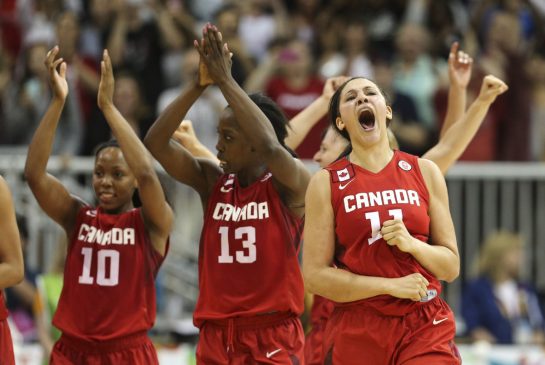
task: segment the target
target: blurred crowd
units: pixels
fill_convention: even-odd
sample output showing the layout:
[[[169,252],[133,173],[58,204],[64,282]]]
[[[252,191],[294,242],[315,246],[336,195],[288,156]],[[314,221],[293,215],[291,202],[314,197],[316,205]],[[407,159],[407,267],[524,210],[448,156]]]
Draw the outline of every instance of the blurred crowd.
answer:
[[[484,74],[495,74],[511,87],[492,107],[478,134],[461,160],[482,161],[544,161],[545,155],[545,2],[537,0],[235,0],[2,0],[0,4],[0,146],[27,146],[34,131],[50,100],[43,60],[48,49],[57,43],[68,66],[69,95],[58,133],[54,154],[90,155],[97,144],[110,138],[110,131],[96,105],[102,49],[108,47],[116,73],[115,105],[142,137],[156,117],[177,94],[186,82],[196,76],[199,57],[192,44],[204,22],[212,22],[218,26],[234,55],[233,75],[248,92],[263,91],[275,100],[290,118],[320,96],[326,78],[337,75],[363,75],[376,81],[391,98],[395,115],[392,127],[404,151],[420,155],[435,143],[446,108],[448,82],[446,63],[450,45],[458,39],[463,49],[475,59],[472,82],[468,90],[468,104],[474,99]],[[206,146],[215,150],[217,116],[226,103],[217,89],[209,88],[185,118],[192,120],[197,134]],[[315,126],[297,152],[303,158],[311,158],[319,146],[324,121]]]

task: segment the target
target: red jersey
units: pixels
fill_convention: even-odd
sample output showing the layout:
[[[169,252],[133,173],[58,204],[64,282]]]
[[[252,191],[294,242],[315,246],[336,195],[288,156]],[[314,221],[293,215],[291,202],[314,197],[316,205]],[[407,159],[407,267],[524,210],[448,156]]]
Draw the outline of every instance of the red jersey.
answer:
[[[7,318],[8,316],[8,312],[6,306],[3,290],[0,290],[0,320],[3,320]]]
[[[164,257],[153,248],[139,208],[116,215],[105,214],[100,208],[82,207],[78,212],[75,229],[70,238],[64,273],[64,283],[56,312],[53,319],[53,324],[64,333],[87,341],[105,341],[148,330],[153,326],[156,312],[155,291],[154,281]]]
[[[397,247],[388,245],[382,238],[380,231],[385,220],[402,219],[409,233],[421,241],[428,242],[430,219],[428,215],[429,192],[420,170],[417,157],[396,150],[392,159],[379,173],[373,173],[357,165],[350,163],[346,157],[327,167],[331,180],[331,197],[335,220],[336,245],[335,250],[335,263],[338,267],[359,275],[394,278],[401,277],[418,272],[429,280],[427,301],[439,295],[441,288],[439,281],[420,264],[412,255],[400,251]],[[387,295],[381,295],[360,301],[387,315],[402,315],[423,303],[394,297]]]
[[[266,94],[279,105],[286,115],[288,119],[292,119],[296,115],[308,106],[322,95],[324,84],[322,80],[316,77],[310,77],[306,85],[299,89],[294,89],[281,77],[271,78],[266,87]],[[296,150],[297,153],[300,158],[312,159],[316,151],[319,149],[323,132],[328,125],[326,118],[322,118],[315,126],[314,125]]]
[[[303,220],[294,215],[283,203],[273,184],[272,174],[268,173],[247,187],[241,187],[234,174],[224,175],[219,179],[209,199],[205,214],[199,253],[199,284],[200,292],[194,315],[195,326],[201,326],[205,319],[225,319],[230,317],[249,316],[273,312],[291,312],[298,315],[302,313],[304,292],[302,277],[297,257]]]

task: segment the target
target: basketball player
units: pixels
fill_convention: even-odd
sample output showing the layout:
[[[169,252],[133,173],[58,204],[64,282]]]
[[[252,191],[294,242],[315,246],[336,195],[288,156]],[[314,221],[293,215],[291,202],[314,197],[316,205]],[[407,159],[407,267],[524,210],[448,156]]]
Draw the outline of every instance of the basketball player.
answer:
[[[209,77],[217,84],[230,105],[223,111],[218,126],[218,155],[220,166],[209,160],[195,158],[184,148],[170,139],[180,120],[206,87],[196,81],[183,91],[158,119],[148,132],[144,142],[154,156],[175,179],[194,188],[201,195],[204,211],[204,225],[201,236],[199,256],[199,284],[200,292],[194,315],[194,322],[200,329],[197,357],[197,364],[282,364],[303,363],[304,334],[298,316],[303,312],[303,284],[297,257],[300,232],[304,207],[304,196],[310,175],[301,162],[294,158],[283,142],[287,133],[285,117],[273,101],[262,95],[248,96],[232,78],[230,53],[216,28],[208,23],[203,29],[203,40],[195,45],[205,66],[199,77],[201,82]]]
[[[8,315],[2,290],[6,288],[17,284],[23,280],[24,274],[23,257],[19,233],[17,225],[14,206],[9,188],[4,179],[0,175],[0,364],[15,365],[12,339],[7,319]]]
[[[25,175],[32,191],[43,210],[65,230],[69,243],[64,274],[64,284],[53,323],[63,334],[55,345],[50,358],[50,364],[158,364],[156,351],[147,335],[155,320],[155,277],[168,250],[168,240],[173,218],[172,212],[166,201],[150,157],[142,143],[112,102],[114,83],[111,62],[106,50],[102,56],[98,103],[117,141],[103,144],[97,149],[93,177],[93,187],[98,200],[98,207],[92,207],[71,195],[57,179],[47,173],[46,168],[56,129],[68,92],[66,64],[62,58],[56,59],[59,49],[55,47],[48,52],[45,63],[49,73],[54,97],[36,132],[29,148],[25,170]],[[132,197],[137,187],[142,208],[133,208]]]
[[[339,303],[329,320],[324,341],[325,363],[360,364],[363,358],[370,364],[421,364],[425,361],[436,364],[460,364],[459,358],[453,342],[455,331],[453,313],[439,297],[441,287],[438,280],[452,281],[457,277],[459,270],[459,259],[454,230],[448,207],[446,185],[439,169],[434,163],[390,148],[388,139],[387,128],[392,112],[380,90],[373,82],[363,78],[354,78],[342,85],[333,96],[329,113],[331,122],[341,135],[351,142],[351,150],[347,155],[315,175],[311,180],[306,199],[305,244],[303,267],[306,282],[310,291]],[[427,243],[429,235],[433,236],[433,245]],[[331,262],[335,262],[336,268],[330,266]]]

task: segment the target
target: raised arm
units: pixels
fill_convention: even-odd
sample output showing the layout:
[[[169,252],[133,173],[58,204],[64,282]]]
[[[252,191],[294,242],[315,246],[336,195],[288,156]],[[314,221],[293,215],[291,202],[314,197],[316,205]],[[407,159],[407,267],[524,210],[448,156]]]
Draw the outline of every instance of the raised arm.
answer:
[[[47,53],[45,64],[48,70],[53,96],[49,106],[38,127],[29,146],[25,167],[24,174],[29,186],[41,207],[47,215],[64,228],[67,233],[71,233],[79,209],[82,204],[80,200],[70,195],[67,189],[54,177],[47,173],[46,169],[48,160],[51,153],[56,130],[59,120],[68,92],[68,85],[66,79],[66,64],[62,58],[55,59],[59,51],[57,45]]]
[[[508,88],[504,82],[490,74],[484,78],[479,95],[470,106],[461,119],[452,125],[440,139],[438,143],[421,157],[430,160],[437,164],[444,175],[460,156],[469,144],[477,132],[491,105],[495,100],[497,96],[505,92]]]
[[[449,89],[448,96],[447,110],[444,122],[440,134],[441,138],[451,126],[463,116],[466,106],[466,94],[467,86],[471,78],[471,75],[473,60],[469,55],[464,52],[459,50],[459,42],[454,42],[451,47],[448,60]]]
[[[0,290],[14,285],[22,281],[24,277],[24,268],[21,244],[19,233],[16,221],[14,205],[12,199],[9,188],[4,179],[0,176]]]
[[[382,237],[389,245],[396,246],[402,251],[411,254],[421,265],[432,273],[437,279],[451,282],[458,276],[460,263],[453,222],[449,211],[448,196],[445,180],[437,166],[429,160],[420,159],[419,164],[430,195],[428,212],[430,219],[430,236],[434,238],[432,244],[421,241],[409,234],[402,220],[393,220],[385,221],[381,230]]]
[[[326,115],[329,105],[330,100],[336,89],[349,78],[345,76],[339,76],[327,79],[321,95],[308,106],[291,119],[289,123],[288,135],[285,142],[288,147],[294,150],[298,147],[313,127]]]
[[[111,62],[107,50],[104,50],[101,65],[101,77],[97,101],[111,129],[114,136],[117,140],[123,153],[124,158],[137,180],[139,196],[142,203],[142,214],[151,239],[152,244],[157,251],[164,254],[168,237],[172,228],[173,216],[172,210],[166,202],[164,193],[153,165],[151,157],[134,131],[118,110],[113,103],[114,79]]]
[[[375,277],[358,275],[342,269],[332,267],[335,240],[334,225],[334,215],[331,203],[331,193],[328,173],[323,169],[312,177],[306,194],[305,237],[302,265],[306,288],[312,293],[317,294],[338,302],[350,302],[385,294],[417,301],[426,295],[426,286],[430,283],[419,272],[400,278],[393,278]]]
[[[278,140],[272,125],[265,115],[236,82],[231,75],[231,68],[232,62],[227,44],[222,41],[222,36],[216,27],[208,24],[203,29],[203,40],[200,44],[195,40],[195,46],[198,50],[212,78],[219,87],[233,111],[239,126],[249,143],[264,160],[273,177],[286,195],[288,206],[302,206],[307,185],[310,177],[309,173],[301,162],[293,157],[282,145]]]
[[[183,120],[180,124],[176,131],[173,133],[172,138],[173,139],[187,149],[193,156],[197,158],[208,159],[215,162],[219,166],[219,160],[206,146],[201,143],[196,134],[192,124],[191,120]]]
[[[209,160],[196,158],[184,147],[171,138],[179,126],[180,122],[193,104],[200,96],[209,82],[206,70],[203,66],[200,66],[199,79],[189,83],[175,100],[161,114],[148,131],[144,141],[146,147],[172,177],[179,181],[192,187],[205,199],[222,171],[217,164]]]

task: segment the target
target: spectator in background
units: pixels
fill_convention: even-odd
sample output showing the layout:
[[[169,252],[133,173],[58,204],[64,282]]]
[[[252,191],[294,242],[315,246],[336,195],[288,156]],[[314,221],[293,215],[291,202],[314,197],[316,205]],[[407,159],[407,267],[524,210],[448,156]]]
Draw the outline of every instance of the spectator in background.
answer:
[[[428,53],[428,48],[430,40],[430,36],[428,31],[420,25],[407,23],[403,25],[398,29],[396,39],[397,58],[394,64],[394,89],[398,92],[411,96],[416,106],[418,114],[418,120],[430,135],[437,130],[435,111],[434,111],[432,99],[437,87],[439,70],[438,64],[432,59]]]
[[[304,42],[297,40],[291,40],[279,53],[278,58],[280,65],[279,73],[271,78],[266,85],[265,90],[266,94],[274,100],[282,109],[289,119],[293,117],[309,105],[322,94],[324,82],[315,74],[313,60],[308,47]],[[327,122],[323,120],[314,126],[296,152],[300,158],[311,158],[315,152],[319,148],[321,131],[325,129]]]
[[[367,31],[363,22],[358,17],[344,22],[344,27],[340,33],[342,36],[342,48],[325,58],[322,57],[319,71],[320,75],[326,78],[342,75],[353,76],[363,76],[372,79],[374,78],[373,67],[366,53],[367,37]],[[334,42],[338,42],[337,33],[334,33]]]
[[[140,78],[140,82],[147,87],[143,91],[145,103],[154,109],[158,97],[164,86],[164,75],[161,61],[168,52],[182,49],[183,43],[183,38],[172,18],[158,0],[153,0],[150,4],[155,7],[150,8],[145,0],[127,0],[118,2],[114,9],[114,18],[111,32],[107,44],[110,51],[113,67],[127,69]]]
[[[474,341],[483,340],[493,343],[506,344],[525,344],[532,343],[545,344],[544,325],[544,320],[535,290],[528,284],[522,281],[520,276],[524,258],[524,241],[520,235],[505,231],[499,231],[490,234],[483,244],[477,265],[477,276],[466,285],[462,298],[462,314],[466,324],[467,335]]]
[[[522,28],[518,17],[506,11],[498,10],[490,16],[490,25],[486,32],[486,41],[478,62],[487,73],[492,73],[505,80],[510,85],[510,89],[502,99],[500,103],[505,103],[502,113],[498,115],[496,130],[497,136],[496,160],[519,161],[529,160],[530,114],[531,90],[528,86],[530,81],[524,67],[528,59],[528,45],[524,42]]]
[[[233,76],[238,83],[241,84],[245,82],[255,65],[255,61],[249,52],[246,45],[240,35],[241,33],[239,28],[241,13],[240,9],[235,4],[227,3],[218,9],[214,16],[214,18],[219,28],[224,30],[222,32],[223,38],[229,46],[230,49],[233,54],[232,60],[233,64],[232,68]]]
[[[138,77],[127,71],[121,71],[117,73],[113,98],[118,110],[135,132],[139,138],[143,137],[153,122],[154,118],[152,109],[147,104],[143,96],[143,88],[140,86]],[[90,123],[87,124],[82,152],[83,155],[92,155],[96,146],[111,139],[112,138],[111,131],[103,115],[98,108],[94,108],[95,112]]]

